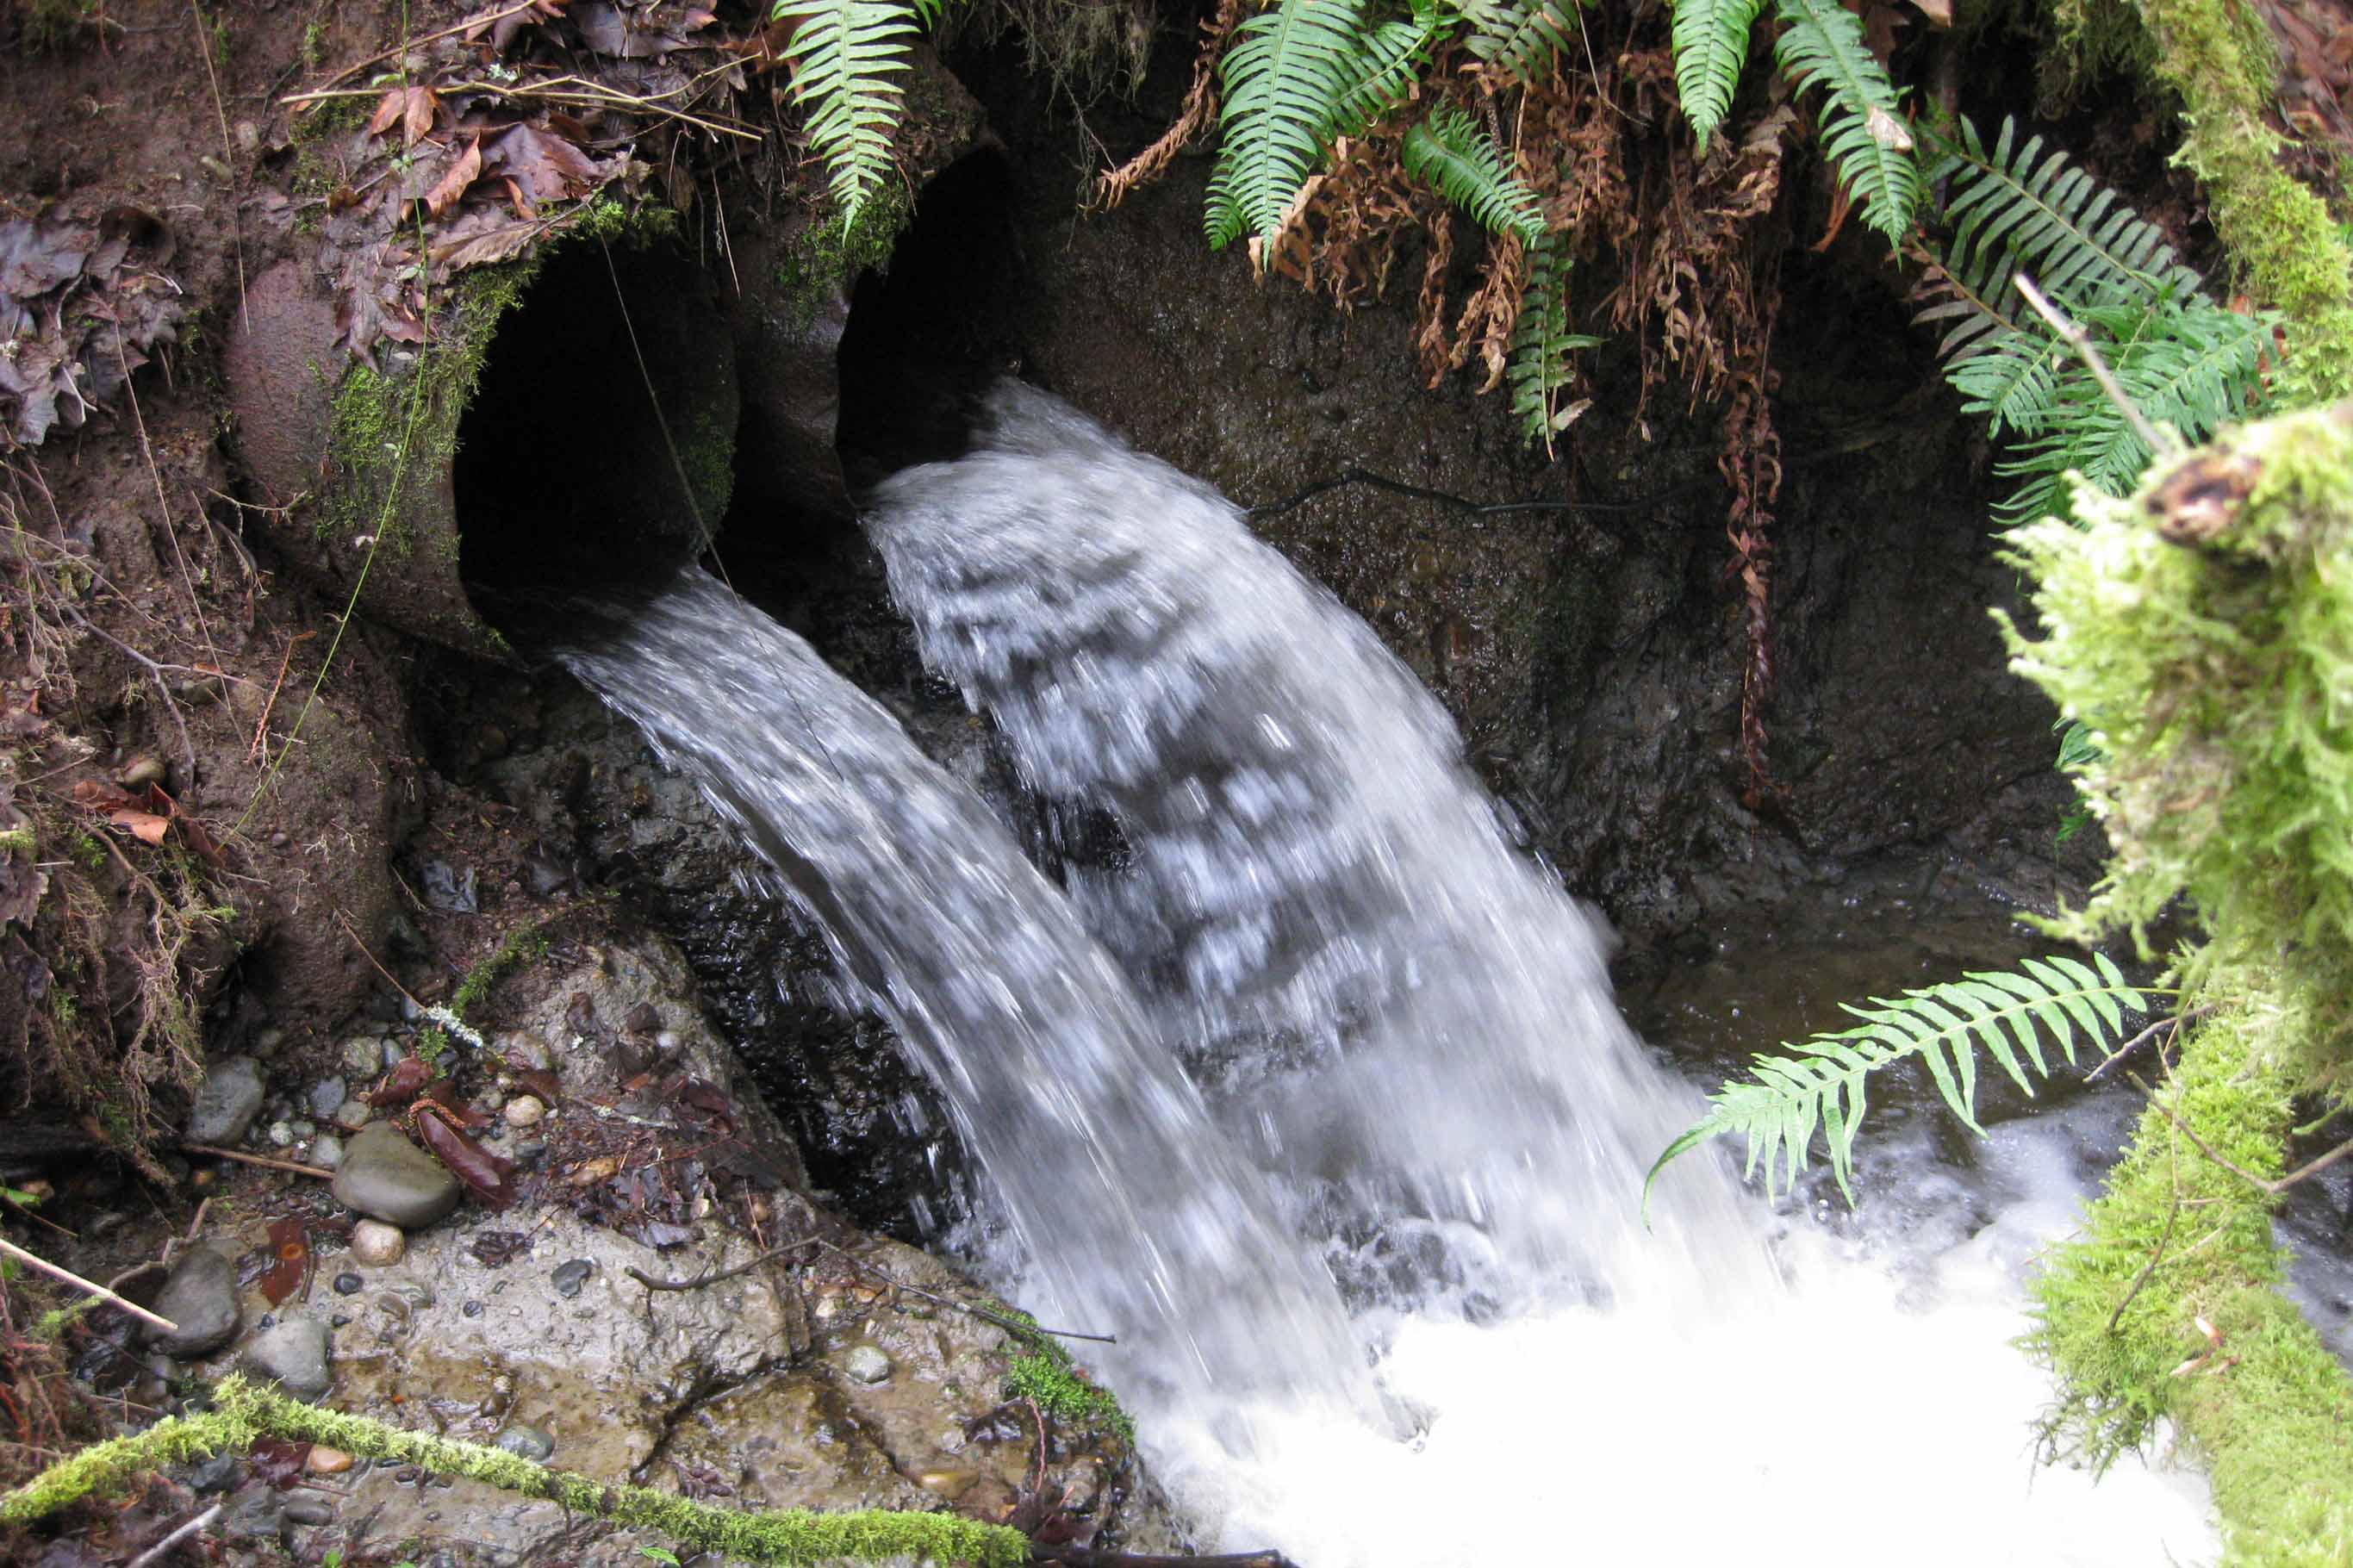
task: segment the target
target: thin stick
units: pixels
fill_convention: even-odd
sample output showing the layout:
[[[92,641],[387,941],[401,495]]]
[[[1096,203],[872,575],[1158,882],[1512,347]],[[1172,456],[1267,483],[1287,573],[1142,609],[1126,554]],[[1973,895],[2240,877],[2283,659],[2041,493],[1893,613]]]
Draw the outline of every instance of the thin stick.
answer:
[[[2148,1097],[2151,1102],[2212,1163],[2245,1180],[2273,1197],[2353,1154],[2353,1139],[2274,1181],[2253,1173],[2215,1151],[2170,1108],[2162,1102],[2137,1075],[2126,1074]]]
[[[2172,1200],[2162,1234],[2136,1278],[2107,1320],[2105,1331],[2110,1335],[2116,1334],[2123,1313],[2150,1279],[2161,1260],[2173,1235],[2183,1204],[2179,1190],[2178,1142],[2170,1151],[2173,1190]]]
[[[148,1568],[177,1544],[205,1529],[216,1520],[223,1510],[224,1504],[215,1503],[180,1526],[127,1564],[127,1568]]]
[[[326,87],[331,88],[372,66],[417,47],[487,26],[533,8],[539,0],[522,0],[522,2],[496,12],[468,18],[454,26],[417,39],[406,39],[400,44],[343,68],[327,79]],[[315,92],[280,100],[289,102],[330,96],[323,92]]]
[[[336,919],[353,942],[384,978],[407,1001],[421,1013],[427,1006],[412,994],[375,957],[353,929],[342,910],[335,910]]]
[[[94,625],[70,605],[61,604],[59,607],[85,630],[99,637],[138,662],[146,668],[176,727],[182,742],[187,773],[182,786],[184,792],[194,784],[197,767],[196,758],[185,719],[164,677],[164,669],[171,668],[193,672],[193,667],[162,664],[133,647]]]
[[[317,635],[315,629],[304,631],[290,638],[281,659],[281,667],[270,689],[248,751],[248,762],[263,757],[269,721],[274,710],[274,705],[290,665],[290,658],[296,646]]]
[[[2150,1025],[2124,1044],[2085,1075],[2085,1081],[2094,1080],[2143,1043],[2168,1026],[2178,1031],[2183,1026],[2213,1012],[2220,1004],[2204,1004]]]
[[[134,1317],[168,1333],[175,1334],[179,1331],[176,1324],[123,1298],[106,1287],[97,1284],[48,1261],[0,1237],[0,1251],[36,1269],[123,1310]]]
[[[2105,393],[2152,453],[2160,453],[2168,449],[2168,440],[2127,396],[2098,354],[2083,328],[2058,310],[2023,270],[2013,274],[2012,283],[2040,316],[2078,353]]]
[[[176,1146],[183,1152],[214,1157],[269,1169],[306,1175],[323,1180],[332,1180],[335,1173],[325,1168],[273,1159],[213,1145],[184,1142]]]

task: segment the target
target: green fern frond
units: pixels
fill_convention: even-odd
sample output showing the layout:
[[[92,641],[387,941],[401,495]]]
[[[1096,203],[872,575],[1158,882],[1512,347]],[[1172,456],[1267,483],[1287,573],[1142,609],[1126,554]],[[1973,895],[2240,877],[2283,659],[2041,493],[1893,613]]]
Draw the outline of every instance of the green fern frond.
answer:
[[[1535,195],[1516,174],[1505,172],[1498,151],[1482,128],[1461,110],[1441,109],[1408,132],[1401,147],[1401,160],[1407,174],[1437,185],[1447,197],[1493,233],[1514,233],[1531,246],[1542,240],[1546,230]]]
[[[1339,129],[1343,106],[1368,72],[1361,0],[1281,0],[1278,5],[1242,23],[1222,62],[1221,147],[1208,190],[1205,226],[1211,247],[1219,248],[1248,233],[1271,239],[1278,233],[1291,203]]]
[[[1535,83],[1550,74],[1556,55],[1569,50],[1574,31],[1580,26],[1576,0],[1481,0],[1461,6],[1472,26],[1466,46],[1475,58],[1491,64],[1501,64],[1524,83]]]
[[[2189,300],[2202,289],[2202,279],[2179,260],[2161,232],[2055,148],[2044,156],[2039,134],[2017,146],[2015,121],[2006,118],[1993,149],[1988,151],[1971,121],[1960,120],[1957,138],[1929,134],[1929,184],[1950,182],[1951,195],[1942,216],[1950,236],[1938,256],[1939,264],[1976,291],[2010,308],[2011,274],[2023,269],[2055,300],[2074,310],[2126,299]]]
[[[841,211],[845,229],[854,226],[862,207],[892,168],[892,138],[900,115],[902,90],[892,76],[908,68],[908,41],[936,16],[940,0],[776,0],[774,19],[796,25],[784,58],[794,63],[791,95],[806,116],[811,145],[827,162],[831,192]]]
[[[1362,74],[1342,100],[1335,114],[1335,135],[1356,136],[1411,96],[1434,44],[1454,26],[1456,18],[1439,0],[1415,0],[1411,18],[1386,21],[1366,38],[1356,68]]]
[[[1507,375],[1513,409],[1531,444],[1541,442],[1550,457],[1555,440],[1585,410],[1585,402],[1569,403],[1565,398],[1574,372],[1568,356],[1576,350],[1599,346],[1603,339],[1569,331],[1567,283],[1570,262],[1549,236],[1528,248],[1530,273],[1509,351]]]
[[[1776,0],[1776,14],[1783,26],[1775,47],[1781,70],[1797,85],[1823,87],[1827,100],[1821,115],[1821,142],[1847,186],[1862,202],[1865,223],[1895,242],[1910,228],[1923,189],[1920,167],[1913,156],[1911,134],[1897,113],[1899,96],[1881,62],[1870,52],[1859,19],[1835,0]]]
[[[1694,131],[1698,151],[1704,154],[1709,139],[1728,113],[1748,51],[1752,26],[1764,0],[1674,0],[1672,34],[1678,94],[1683,114]]]
[[[2073,1066],[2079,1040],[2095,1045],[2121,1037],[2127,1014],[2147,1012],[2148,1001],[2105,955],[2094,954],[2095,968],[2064,956],[2025,961],[2016,972],[1971,972],[1963,978],[1843,1010],[1862,1020],[1858,1027],[1813,1037],[1788,1047],[1793,1056],[1760,1055],[1752,1059],[1750,1080],[1728,1082],[1712,1097],[1710,1113],[1666,1147],[1645,1177],[1644,1202],[1661,1169],[1689,1150],[1716,1136],[1736,1133],[1746,1139],[1746,1177],[1762,1173],[1768,1196],[1790,1189],[1804,1168],[1819,1130],[1833,1175],[1851,1204],[1854,1142],[1866,1110],[1869,1075],[1906,1058],[1921,1059],[1947,1109],[1973,1131],[1982,1132],[1973,1113],[1980,1046],[2023,1092],[2033,1094],[2032,1078],[2050,1077],[2045,1036]]]

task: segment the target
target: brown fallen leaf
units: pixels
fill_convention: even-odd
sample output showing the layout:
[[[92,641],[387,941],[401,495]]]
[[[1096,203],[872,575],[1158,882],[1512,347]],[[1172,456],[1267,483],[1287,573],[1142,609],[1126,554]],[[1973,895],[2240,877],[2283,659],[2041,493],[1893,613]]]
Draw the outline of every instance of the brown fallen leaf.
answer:
[[[490,1207],[502,1210],[512,1205],[519,1194],[511,1181],[512,1164],[488,1152],[443,1118],[438,1107],[427,1103],[419,1105],[410,1120],[421,1142],[480,1199]]]
[[[475,137],[451,162],[444,174],[426,195],[425,201],[429,216],[441,217],[463,195],[482,172],[482,158],[480,137]]]
[[[406,89],[396,86],[387,91],[380,100],[366,126],[366,134],[371,138],[382,134],[402,120],[406,104]]]
[[[273,1307],[281,1304],[297,1291],[309,1269],[311,1255],[302,1215],[290,1215],[273,1222],[269,1228],[269,1242],[273,1262],[258,1284],[263,1295]]]
[[[429,132],[439,102],[438,96],[430,87],[412,86],[406,89],[403,112],[404,145],[412,147]]]

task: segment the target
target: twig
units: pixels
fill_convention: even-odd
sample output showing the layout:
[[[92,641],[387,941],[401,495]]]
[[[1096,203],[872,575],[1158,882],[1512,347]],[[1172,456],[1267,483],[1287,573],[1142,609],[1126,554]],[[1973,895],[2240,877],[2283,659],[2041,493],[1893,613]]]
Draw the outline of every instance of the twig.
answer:
[[[2152,1024],[2126,1042],[2085,1075],[2087,1082],[2097,1079],[2138,1047],[2161,1030],[2170,1026],[2178,1032],[2181,1026],[2213,1012],[2220,1004],[2203,1004]]]
[[[148,1568],[177,1544],[210,1525],[223,1511],[224,1504],[215,1503],[174,1530],[153,1546],[130,1562],[125,1568]]]
[[[2097,353],[2084,330],[2057,309],[2024,271],[2013,273],[2012,284],[2055,332],[2074,349],[2105,393],[2152,453],[2167,451],[2168,441],[2125,393]]]
[[[0,1237],[0,1251],[37,1270],[121,1309],[136,1318],[168,1333],[178,1333],[176,1324],[121,1297],[111,1289],[73,1273],[34,1254]]]
[[[284,679],[290,666],[291,654],[298,644],[317,635],[314,629],[304,631],[290,638],[281,659],[281,667],[270,689],[248,751],[248,762],[263,756],[269,721]]]
[[[2110,1315],[2104,1331],[2111,1336],[2116,1332],[2123,1313],[2150,1279],[2161,1260],[2173,1235],[2183,1203],[2179,1190],[2178,1142],[2172,1151],[2171,1165],[2173,1183],[2172,1200],[2160,1237],[2129,1288]]]
[[[184,1142],[177,1145],[181,1152],[224,1159],[264,1168],[306,1175],[323,1180],[332,1180],[336,1173],[325,1168],[273,1159],[213,1145]]]
[[[407,1001],[422,1014],[425,1010],[425,1005],[413,995],[375,957],[351,925],[343,910],[339,908],[335,912],[336,920],[357,948],[385,979]]]
[[[193,667],[163,664],[92,623],[71,605],[60,604],[59,607],[83,629],[99,637],[138,662],[146,668],[178,731],[187,768],[187,774],[182,789],[193,786],[196,773],[196,758],[184,717],[162,673],[166,668],[194,672]]]
[[[522,0],[522,2],[495,12],[470,17],[450,27],[415,39],[406,39],[400,44],[343,68],[327,79],[325,86],[331,88],[370,67],[415,48],[487,26],[533,8],[539,0]],[[280,100],[289,102],[331,96],[323,92],[316,91]]]
[[[2276,1180],[2263,1178],[2233,1163],[2211,1147],[2182,1118],[2158,1098],[2137,1074],[2126,1074],[2150,1099],[2151,1104],[2171,1121],[2207,1159],[2274,1197],[2311,1176],[2353,1154],[2352,1139]]]

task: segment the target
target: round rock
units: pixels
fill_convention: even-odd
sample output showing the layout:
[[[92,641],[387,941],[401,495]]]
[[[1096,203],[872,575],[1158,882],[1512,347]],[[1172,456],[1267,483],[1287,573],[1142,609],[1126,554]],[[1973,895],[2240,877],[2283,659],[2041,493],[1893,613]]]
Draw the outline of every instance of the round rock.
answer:
[[[553,1436],[542,1429],[521,1424],[512,1424],[501,1431],[493,1441],[497,1447],[535,1462],[544,1462],[552,1456],[555,1446]]]
[[[260,1111],[266,1094],[258,1064],[249,1057],[236,1056],[221,1059],[209,1068],[185,1129],[187,1142],[215,1145],[229,1145],[243,1137]]]
[[[404,1255],[406,1244],[405,1233],[396,1226],[371,1219],[358,1222],[353,1227],[350,1246],[353,1259],[364,1265],[381,1267],[398,1263]]]
[[[844,1363],[847,1374],[856,1382],[871,1385],[882,1384],[892,1376],[892,1365],[887,1354],[874,1345],[862,1343],[850,1350]]]
[[[220,1347],[235,1333],[240,1318],[234,1261],[207,1246],[191,1251],[173,1268],[153,1307],[156,1313],[178,1326],[175,1334],[151,1330],[151,1342],[174,1357],[202,1356]]]
[[[519,1095],[505,1104],[502,1113],[508,1124],[516,1128],[524,1128],[536,1124],[545,1114],[545,1107],[543,1101],[530,1094]]]
[[[342,1077],[331,1077],[320,1080],[312,1086],[306,1099],[312,1115],[322,1118],[332,1118],[346,1100],[346,1082]]]
[[[339,1167],[344,1153],[343,1141],[338,1136],[330,1134],[318,1137],[311,1145],[310,1152],[310,1163],[331,1172]]]
[[[391,1123],[375,1123],[351,1138],[331,1189],[337,1200],[362,1214],[410,1230],[432,1224],[455,1209],[461,1194],[459,1182],[439,1162],[417,1146]]]
[[[255,1374],[279,1383],[289,1393],[306,1400],[316,1400],[332,1387],[332,1376],[329,1367],[329,1331],[322,1322],[306,1316],[286,1319],[258,1337],[244,1353],[247,1363]]]

